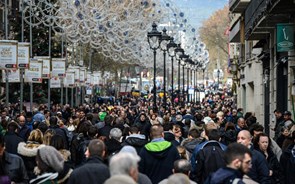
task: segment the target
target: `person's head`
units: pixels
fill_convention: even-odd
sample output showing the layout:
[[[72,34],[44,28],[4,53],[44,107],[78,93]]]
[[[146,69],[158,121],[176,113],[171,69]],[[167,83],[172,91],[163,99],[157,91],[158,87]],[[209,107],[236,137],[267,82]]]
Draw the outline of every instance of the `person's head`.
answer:
[[[218,129],[213,129],[209,131],[208,138],[210,140],[220,141],[221,135],[220,137],[220,133]]]
[[[189,184],[191,183],[189,177],[187,175],[180,173],[175,173],[177,174],[173,174],[168,177],[167,183],[172,184]]]
[[[46,130],[43,136],[43,144],[48,145],[50,145],[51,139],[55,134],[54,130],[51,129],[47,129],[49,130]]]
[[[86,151],[85,154],[85,155],[87,158],[95,156],[102,157],[106,156],[105,155],[105,146],[104,142],[98,139],[94,139],[90,141]]]
[[[245,128],[246,125],[245,120],[245,119],[241,117],[241,118],[238,119],[237,124],[241,129]]]
[[[22,115],[20,117],[19,115],[18,122],[20,126],[24,126],[26,122],[26,118]]]
[[[282,117],[282,112],[280,110],[276,109],[275,108],[274,113],[275,117],[278,119]]]
[[[139,128],[135,126],[131,126],[129,130],[129,135],[134,134],[139,134],[140,133]]]
[[[237,143],[243,144],[244,146],[249,147],[251,143],[252,137],[249,131],[247,130],[242,130],[238,133],[237,138]]]
[[[136,184],[136,183],[133,178],[129,177],[131,176],[123,175],[115,175],[106,180],[104,184]]]
[[[214,129],[217,129],[218,127],[214,122],[210,122],[206,124],[205,123],[204,130],[205,128],[205,133],[208,140],[208,138],[209,132]]]
[[[286,111],[283,113],[283,117],[285,121],[292,119],[291,118],[291,112],[290,111]]]
[[[258,123],[254,123],[256,124],[252,124],[249,129],[250,132],[254,139],[258,134],[263,133],[264,127]]]
[[[51,116],[49,120],[50,125],[53,126],[57,125],[58,121],[57,117],[53,116]]]
[[[191,138],[195,139],[200,137],[200,131],[198,129],[194,128],[194,129],[189,130],[188,135],[189,138]]]
[[[140,159],[140,157],[139,156],[135,156],[134,154],[126,152],[119,152],[119,153],[113,156],[110,161],[109,166],[111,176],[118,175],[127,175],[131,177],[136,181],[138,180],[138,163]],[[136,151],[135,152],[136,154]]]
[[[180,159],[178,160],[177,160],[174,162],[173,173],[182,173],[186,175],[189,175],[192,168],[191,164],[188,160],[184,159]]]
[[[252,154],[249,148],[241,144],[236,143],[232,143],[231,145],[230,143],[226,150],[224,155],[226,165],[231,168],[237,170],[238,170],[244,174],[248,173],[251,168],[251,160]]]
[[[176,138],[180,138],[182,135],[181,129],[180,125],[176,124],[173,124],[173,126],[172,131]]]
[[[6,110],[3,109],[1,112],[1,119],[6,119],[7,114]]]
[[[146,119],[146,115],[143,113],[141,113],[140,116],[140,121],[145,121]]]
[[[152,139],[164,137],[163,133],[164,131],[162,125],[158,124],[154,125],[152,125],[150,130],[150,134],[152,138]]]
[[[39,148],[37,152],[36,159],[37,166],[39,169],[41,173],[41,174],[47,172],[61,172],[63,169],[64,165],[64,161],[63,157],[54,147],[50,146],[46,146]]]
[[[58,150],[66,149],[65,148],[65,143],[63,137],[60,135],[57,134],[53,135],[50,142],[50,146],[52,146],[56,148]]]
[[[253,142],[255,148],[261,150],[262,152],[266,152],[270,151],[271,147],[270,149],[271,142],[270,139],[268,135],[264,133],[261,133],[257,135],[254,140],[254,144]]]
[[[8,132],[12,132],[17,133],[19,129],[19,125],[14,121],[13,120],[9,122],[7,126],[7,130]]]
[[[44,143],[43,142],[43,132],[42,134],[41,130],[37,129],[33,130],[30,132],[29,138],[28,136],[28,141],[36,142],[40,144]]]
[[[110,139],[114,139],[118,141],[120,141],[120,140],[122,136],[122,131],[118,128],[112,128],[110,132],[110,136],[109,134]]]

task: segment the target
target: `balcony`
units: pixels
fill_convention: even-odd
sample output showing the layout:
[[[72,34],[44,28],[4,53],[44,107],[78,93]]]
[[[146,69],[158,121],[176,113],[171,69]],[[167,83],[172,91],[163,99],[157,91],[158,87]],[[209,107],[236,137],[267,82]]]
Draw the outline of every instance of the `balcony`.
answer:
[[[251,0],[229,0],[229,10],[233,13],[243,13]]]

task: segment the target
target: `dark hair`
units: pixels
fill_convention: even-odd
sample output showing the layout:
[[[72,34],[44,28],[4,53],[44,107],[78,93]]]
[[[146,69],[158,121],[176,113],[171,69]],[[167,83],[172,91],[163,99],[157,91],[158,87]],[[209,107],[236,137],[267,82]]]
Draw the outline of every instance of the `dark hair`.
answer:
[[[219,141],[221,136],[220,137],[220,133],[219,130],[215,129],[211,129],[210,131],[209,129],[208,139],[211,140]]]
[[[12,120],[9,124],[8,122],[7,131],[10,132],[15,132],[19,127],[17,123],[13,121]]]
[[[58,121],[58,120],[55,116],[51,116],[49,120],[51,126],[52,125],[57,125]]]
[[[92,126],[89,126],[87,133],[90,138],[93,138],[97,135],[98,131],[96,127],[97,126],[90,125]]]
[[[41,122],[38,126],[37,128],[40,130],[42,130],[40,131],[44,134],[48,128],[47,124],[43,122]]]
[[[256,124],[252,124],[249,128],[249,131],[253,137],[254,134],[254,131],[259,131],[263,132],[264,131],[264,127],[258,123],[254,123]]]
[[[98,139],[94,139],[90,141],[88,147],[88,151],[89,149],[90,156],[97,156],[102,157],[103,155],[104,150],[105,152],[105,146],[104,142]]]
[[[259,145],[260,136],[261,137],[268,137],[269,143],[268,147],[267,148],[267,152],[270,153],[271,151],[271,141],[270,137],[266,134],[265,133],[261,133],[259,134],[255,137],[253,141],[253,145],[256,150],[260,150]]]
[[[63,137],[60,135],[54,134],[56,135],[53,135],[50,142],[50,146],[52,146],[56,148],[58,150],[65,149],[65,143]]]
[[[190,131],[189,129],[188,135],[193,137],[194,138],[199,138],[200,136],[200,132],[196,129],[191,129]]]
[[[224,155],[225,163],[228,164],[229,164],[236,159],[244,160],[245,154],[249,154],[252,158],[252,154],[250,150],[250,149],[243,145],[238,143],[231,143],[227,148]]]
[[[235,127],[234,123],[230,122],[227,122],[225,126],[225,131],[230,130],[235,130]]]
[[[135,132],[135,134],[139,133],[139,128],[135,126],[131,126],[129,129],[129,133],[130,132],[134,134]]]
[[[174,163],[174,173],[182,173],[188,175],[192,168],[191,164],[188,160],[184,159],[178,159],[180,160],[176,160]]]

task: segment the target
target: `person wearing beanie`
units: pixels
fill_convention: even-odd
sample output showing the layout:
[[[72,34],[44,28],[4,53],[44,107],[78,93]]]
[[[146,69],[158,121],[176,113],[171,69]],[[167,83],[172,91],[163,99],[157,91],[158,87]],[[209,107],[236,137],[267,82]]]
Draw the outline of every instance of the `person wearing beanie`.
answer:
[[[54,147],[50,146],[45,146],[41,148],[37,151],[36,161],[37,165],[36,173],[38,169],[39,174],[36,178],[30,181],[31,184],[40,184],[53,183],[57,183],[58,173],[63,171],[64,165],[64,159],[60,152],[55,149]]]

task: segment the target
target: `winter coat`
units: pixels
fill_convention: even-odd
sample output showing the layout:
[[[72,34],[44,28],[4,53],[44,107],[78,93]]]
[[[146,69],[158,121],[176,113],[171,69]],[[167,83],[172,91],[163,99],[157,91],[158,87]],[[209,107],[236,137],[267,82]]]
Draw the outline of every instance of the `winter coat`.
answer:
[[[152,183],[158,183],[172,174],[172,172],[174,161],[178,160],[180,157],[178,152],[175,146],[173,146],[170,142],[163,140],[165,139],[160,139],[157,141],[153,141],[145,145],[140,152],[139,157],[140,155],[141,159],[139,163],[139,171],[144,174],[145,174],[151,179]]]
[[[38,149],[45,146],[35,142],[30,142],[24,143],[26,142],[21,142],[18,144],[17,151],[19,155],[20,155],[24,162],[27,172],[29,179],[37,178],[36,177],[36,175],[34,173],[34,169],[36,166],[36,157]]]
[[[251,147],[252,159],[252,166],[250,170],[247,174],[250,178],[257,182],[261,184],[270,184],[271,182],[269,174],[269,170],[267,162],[263,154],[256,150]]]
[[[138,134],[133,134],[129,136],[128,136],[122,144],[122,147],[126,145],[128,145],[133,146],[136,150],[138,155],[140,151],[144,145],[148,143],[148,141],[146,140],[144,135]]]
[[[242,182],[243,174],[238,170],[237,170],[227,167],[226,167],[218,169],[216,172],[213,173],[206,179],[205,184],[233,184],[234,182],[237,184],[244,184],[243,180]]]
[[[80,167],[75,169],[72,173],[69,179],[68,183],[71,184],[97,184],[102,184],[110,177],[110,173],[108,168],[103,162],[101,158],[97,156],[92,156],[87,160],[85,164]]]
[[[5,165],[4,167],[7,172],[9,176],[11,181],[20,184],[27,183],[29,180],[25,166],[23,160],[17,155],[11,154],[7,152],[5,152],[4,155],[4,159]]]
[[[283,153],[280,160],[280,166],[282,171],[281,176],[282,174],[281,180],[281,184],[294,184],[295,182],[295,177],[294,173],[295,169],[295,145],[293,144],[287,148]]]
[[[5,150],[9,153],[13,154],[17,154],[17,149],[18,145],[20,142],[24,142],[24,140],[15,133],[13,132],[7,132],[5,136],[4,135],[5,145]]]

